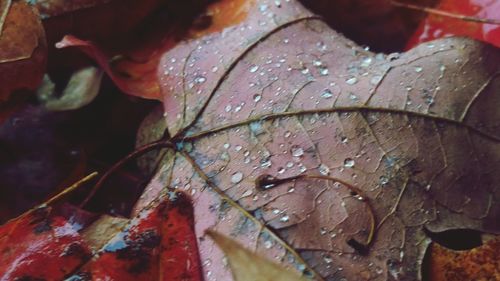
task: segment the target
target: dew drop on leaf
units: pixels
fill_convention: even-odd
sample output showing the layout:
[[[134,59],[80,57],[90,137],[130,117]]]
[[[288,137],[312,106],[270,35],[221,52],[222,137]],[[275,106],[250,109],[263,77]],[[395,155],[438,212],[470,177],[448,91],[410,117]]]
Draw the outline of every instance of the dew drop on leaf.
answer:
[[[262,96],[259,94],[255,94],[253,97],[254,102],[259,102],[261,100]]]
[[[351,158],[346,158],[344,161],[344,167],[350,168],[354,166],[355,165],[355,161]]]
[[[243,178],[243,173],[239,172],[234,173],[231,177],[231,182],[235,184],[241,182]]]
[[[356,77],[351,77],[349,78],[345,81],[345,82],[350,85],[352,85],[356,84],[358,80],[357,79]]]
[[[255,65],[253,65],[250,69],[249,71],[252,73],[255,73],[259,68],[259,66]]]
[[[321,164],[318,168],[320,173],[323,175],[327,175],[331,172],[330,171],[329,167],[324,164]]]
[[[291,151],[292,156],[297,157],[299,157],[303,155],[304,153],[304,151],[302,147],[298,146],[292,146]]]
[[[379,181],[380,184],[383,185],[387,184],[389,182],[389,178],[385,176],[380,176]]]
[[[205,82],[206,80],[207,79],[203,76],[196,76],[194,80],[195,83],[197,84],[201,84]]]
[[[326,89],[321,93],[321,97],[327,99],[333,97],[333,96],[332,92],[328,89]]]

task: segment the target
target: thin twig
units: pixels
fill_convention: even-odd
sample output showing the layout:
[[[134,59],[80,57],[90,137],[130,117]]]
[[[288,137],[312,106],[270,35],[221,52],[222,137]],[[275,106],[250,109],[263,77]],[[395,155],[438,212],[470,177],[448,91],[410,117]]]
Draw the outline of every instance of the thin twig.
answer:
[[[162,140],[158,140],[160,141],[153,142],[140,147],[123,158],[117,162],[109,169],[103,175],[91,190],[84,200],[80,203],[79,207],[82,208],[86,205],[99,189],[103,184],[110,176],[124,165],[129,161],[138,157],[150,151],[160,148],[173,148],[174,146],[170,141]]]
[[[51,205],[80,187],[84,184],[96,177],[98,175],[97,171],[92,173],[79,180],[72,185],[66,188],[62,191],[36,207],[27,211],[15,218],[8,221],[14,221],[24,217],[30,214],[35,210],[39,208]]]
[[[367,238],[364,243],[359,242],[353,239],[351,239],[356,245],[361,247],[364,250],[368,250],[374,239],[376,230],[376,220],[373,208],[370,202],[360,189],[343,180],[331,176],[315,175],[303,174],[287,178],[275,178],[268,175],[264,175],[256,179],[256,187],[259,188],[272,185],[273,186],[282,184],[291,181],[302,179],[318,179],[334,181],[339,183],[346,187],[351,191],[352,195],[357,197],[361,201],[367,205],[370,218],[370,230]]]
[[[488,24],[500,25],[500,20],[495,19],[481,18],[470,16],[449,12],[438,9],[422,6],[395,1],[391,1],[391,4],[395,6],[414,10],[436,15],[457,19],[465,21],[481,23]]]

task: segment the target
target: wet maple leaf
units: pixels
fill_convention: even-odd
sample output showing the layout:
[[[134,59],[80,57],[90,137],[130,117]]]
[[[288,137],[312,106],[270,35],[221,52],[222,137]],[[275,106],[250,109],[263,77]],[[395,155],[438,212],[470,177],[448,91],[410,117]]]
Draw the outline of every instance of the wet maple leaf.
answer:
[[[0,89],[0,103],[6,100],[14,90],[35,89],[39,84],[44,74],[47,48],[44,31],[38,15],[35,9],[23,1],[3,1],[0,5],[0,83],[2,86]]]
[[[166,114],[159,118],[157,128],[167,127],[171,149],[137,206],[138,211],[164,191],[165,186],[183,190],[193,195],[196,232],[199,238],[209,228],[230,236],[246,247],[315,279],[390,280],[420,280],[422,260],[431,240],[425,230],[437,232],[453,229],[472,229],[484,232],[499,233],[498,217],[500,213],[497,164],[500,156],[498,99],[500,51],[472,40],[452,38],[429,42],[400,55],[373,54],[341,36],[295,1],[254,1],[245,21],[220,33],[185,42],[165,54],[157,70]],[[203,238],[199,245],[205,279],[210,280],[231,280],[231,275],[223,261],[223,254],[212,241]]]

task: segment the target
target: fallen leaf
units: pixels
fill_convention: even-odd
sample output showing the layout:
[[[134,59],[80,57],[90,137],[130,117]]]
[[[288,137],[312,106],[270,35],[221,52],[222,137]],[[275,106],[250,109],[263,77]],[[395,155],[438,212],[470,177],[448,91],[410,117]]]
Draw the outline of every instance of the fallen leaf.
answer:
[[[295,273],[284,268],[279,265],[260,256],[248,250],[241,245],[227,237],[216,232],[211,231],[207,231],[207,235],[216,242],[218,246],[222,249],[226,256],[232,271],[234,280],[239,281],[295,281],[306,280]]]
[[[499,51],[493,47],[462,38],[449,38],[424,44],[403,54],[377,54],[367,51],[335,32],[295,1],[262,1],[255,1],[245,21],[220,33],[181,43],[163,56],[158,71],[165,112],[171,155],[158,170],[137,207],[139,211],[168,186],[184,191],[193,196],[196,235],[202,237],[207,228],[222,233],[255,252],[315,279],[386,280],[420,280],[422,260],[431,240],[424,230],[439,232],[451,229],[472,229],[483,232],[500,233],[499,212],[496,164],[500,154],[498,128],[500,118],[497,108],[500,101],[495,93],[500,87]],[[199,248],[205,278],[231,281],[231,274],[224,265],[223,254],[213,242],[205,239],[200,242]]]
[[[439,38],[453,36],[465,36],[490,43],[500,48],[500,26],[497,24],[493,24],[470,21],[466,19],[460,19],[434,14],[430,14],[423,20],[407,44],[408,49],[420,43],[430,41]],[[491,19],[500,21],[500,2],[496,1],[446,0],[441,0],[436,8],[440,11],[457,15],[461,15],[481,19]]]
[[[74,110],[87,105],[95,99],[99,92],[103,72],[99,69],[94,67],[86,67],[72,74],[65,88],[60,96],[55,91],[56,86],[46,74],[43,83],[37,91],[38,98],[45,108],[51,111],[57,111]]]
[[[145,98],[154,99],[159,99],[160,91],[157,79],[152,79],[148,73],[155,72],[157,67],[151,68],[150,64],[144,65],[139,64],[133,69],[144,75],[140,75],[132,77],[125,77],[116,72],[109,63],[109,58],[97,47],[90,41],[81,40],[73,36],[67,35],[61,41],[56,44],[57,48],[78,47],[85,53],[96,60],[99,65],[110,77],[113,81],[120,89],[122,91],[128,94]]]
[[[38,86],[42,79],[45,69],[47,50],[44,31],[37,12],[29,5],[23,1],[2,1],[2,5],[0,5],[0,44],[0,83],[2,86],[0,90],[0,102],[5,102],[9,97],[12,91],[24,89],[34,90]]]
[[[200,21],[208,18],[208,25],[200,27],[200,23],[196,24],[180,39],[175,35],[180,32],[176,29],[182,29],[175,24],[159,34],[155,34],[156,38],[144,45],[133,53],[133,56],[142,58],[138,60],[131,58],[118,60],[111,65],[109,56],[99,47],[94,42],[82,40],[74,36],[65,36],[61,41],[56,44],[57,48],[77,47],[87,55],[95,60],[111,78],[122,91],[128,94],[148,99],[162,99],[157,72],[162,54],[174,47],[181,39],[196,38],[212,33],[220,31],[226,27],[239,23],[246,17],[247,11],[254,1],[250,0],[240,0],[236,1],[228,0],[222,0],[214,3],[210,5]],[[200,8],[193,8],[194,12]]]
[[[92,259],[79,268],[70,278],[76,279],[85,277],[94,280],[174,280],[201,281],[201,267],[198,255],[197,242],[194,235],[192,209],[191,202],[184,194],[172,192],[166,201],[158,198],[149,206],[141,211],[137,216],[130,220],[124,228],[117,232],[109,239],[98,239],[94,231],[108,227],[110,223],[114,224],[116,220],[105,219],[97,222],[98,225],[89,228],[84,236],[101,244],[106,240],[105,244],[97,251],[93,255]],[[109,233],[105,235],[109,237]]]
[[[79,234],[80,221],[71,220],[53,212],[53,208],[41,206],[19,219],[11,221],[0,227],[0,249],[2,249],[0,257],[0,278],[4,280],[20,280],[24,279],[33,280],[43,279],[48,280],[61,280],[83,262],[87,260],[91,253],[85,242]]]
[[[500,240],[498,237],[490,240],[481,246],[467,251],[456,251],[445,248],[434,242],[429,249],[431,263],[429,272],[430,276],[429,280],[434,281],[485,280],[500,280],[500,268],[499,264],[500,258]]]

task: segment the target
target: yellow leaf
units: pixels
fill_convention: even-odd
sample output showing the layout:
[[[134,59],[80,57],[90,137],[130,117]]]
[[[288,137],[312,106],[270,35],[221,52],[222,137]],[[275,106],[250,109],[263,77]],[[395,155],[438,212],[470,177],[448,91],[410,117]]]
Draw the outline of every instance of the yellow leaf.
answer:
[[[287,269],[265,258],[258,255],[243,247],[242,245],[227,237],[214,231],[208,230],[207,235],[212,238],[225,254],[232,271],[234,280],[237,281],[303,281],[308,280]]]

